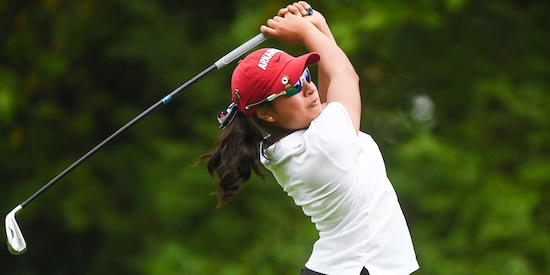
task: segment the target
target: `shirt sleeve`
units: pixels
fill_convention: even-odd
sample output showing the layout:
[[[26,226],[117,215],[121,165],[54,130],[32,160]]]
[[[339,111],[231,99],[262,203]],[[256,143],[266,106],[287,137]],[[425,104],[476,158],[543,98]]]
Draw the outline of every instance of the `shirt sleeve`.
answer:
[[[306,133],[315,146],[319,146],[320,151],[336,165],[343,169],[348,169],[354,162],[358,154],[362,151],[358,141],[358,137],[350,117],[347,111],[343,105],[337,102],[331,102],[311,124]]]

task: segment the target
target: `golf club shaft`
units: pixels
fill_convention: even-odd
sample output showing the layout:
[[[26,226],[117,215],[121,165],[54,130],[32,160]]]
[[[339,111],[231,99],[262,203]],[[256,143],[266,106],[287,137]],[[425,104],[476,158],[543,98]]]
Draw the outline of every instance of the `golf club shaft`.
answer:
[[[243,44],[230,52],[221,58],[213,64],[191,79],[180,86],[170,93],[134,118],[108,137],[85,154],[46,184],[20,205],[23,209],[37,197],[69,173],[111,141],[116,138],[149,114],[163,105],[171,101],[177,94],[204,77],[210,73],[227,65],[248,51],[257,46],[266,40],[268,37],[260,33]]]

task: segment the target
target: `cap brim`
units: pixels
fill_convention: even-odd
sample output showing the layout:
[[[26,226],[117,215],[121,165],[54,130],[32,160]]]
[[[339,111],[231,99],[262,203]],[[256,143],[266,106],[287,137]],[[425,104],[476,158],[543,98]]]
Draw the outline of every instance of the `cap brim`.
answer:
[[[305,57],[305,66],[310,66],[318,63],[319,62],[321,57],[320,56],[317,52],[313,52],[306,54],[299,57],[300,58]]]
[[[314,52],[308,53],[295,58],[288,62],[287,64],[276,79],[276,83],[271,88],[271,93],[281,92],[284,89],[279,82],[283,75],[287,75],[290,79],[290,83],[293,84],[297,81],[302,74],[304,68],[318,63],[321,57],[318,53]]]

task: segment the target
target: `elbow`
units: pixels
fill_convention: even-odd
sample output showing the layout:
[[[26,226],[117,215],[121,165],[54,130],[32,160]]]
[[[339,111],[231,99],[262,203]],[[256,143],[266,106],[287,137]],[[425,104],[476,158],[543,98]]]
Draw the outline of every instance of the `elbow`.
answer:
[[[360,82],[360,77],[356,70],[351,62],[350,61],[347,67],[346,74],[350,79],[350,81],[357,82],[357,83]]]
[[[358,73],[353,68],[353,66],[350,71],[349,73],[348,71],[348,75],[349,77],[351,82],[356,83],[359,85],[360,81],[360,77]]]
[[[360,77],[358,73],[354,70],[353,71],[352,77],[353,77],[355,82],[359,83],[360,81]]]

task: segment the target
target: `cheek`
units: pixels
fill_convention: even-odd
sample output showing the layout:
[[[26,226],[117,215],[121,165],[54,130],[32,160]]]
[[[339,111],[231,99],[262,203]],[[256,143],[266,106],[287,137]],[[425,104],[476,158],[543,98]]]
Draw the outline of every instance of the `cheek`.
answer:
[[[281,127],[294,130],[301,129],[309,127],[311,121],[319,115],[320,110],[317,111],[310,109],[304,107],[304,103],[297,98],[293,101],[292,97],[285,100],[278,101],[274,109],[276,112],[277,120],[277,124]]]
[[[295,112],[298,107],[298,103],[295,97],[287,97],[283,96],[278,98],[272,102],[273,109],[278,117],[283,118],[285,118],[292,117],[294,112]]]
[[[281,127],[288,129],[298,129],[306,127],[309,125],[309,121],[306,125],[304,125],[307,120],[307,115],[302,105],[297,98],[289,97],[287,98],[282,98],[273,102],[273,109],[275,113],[277,120],[277,124]]]

